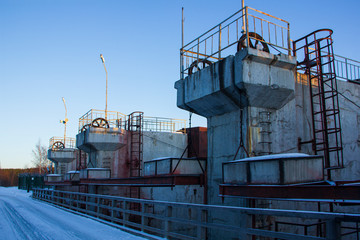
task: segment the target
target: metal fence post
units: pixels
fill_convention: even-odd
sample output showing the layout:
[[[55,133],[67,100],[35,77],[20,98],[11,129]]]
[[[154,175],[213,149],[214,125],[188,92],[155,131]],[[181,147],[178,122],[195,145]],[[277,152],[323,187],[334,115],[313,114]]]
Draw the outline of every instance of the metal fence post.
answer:
[[[346,75],[346,79],[349,80],[348,71],[347,57],[346,59],[345,57],[345,63]]]
[[[114,204],[115,200],[113,198],[111,201],[111,206],[110,204],[111,208],[111,215],[110,213],[111,218],[111,222],[114,222],[113,218],[114,220]]]
[[[245,29],[246,39],[246,47],[249,47],[249,29],[248,14],[248,8],[246,5],[245,10],[245,17],[246,25]],[[270,39],[269,40],[270,42]]]
[[[287,35],[288,49],[288,55],[291,56],[291,46],[290,31],[290,23],[287,24],[288,28]],[[270,38],[269,41],[270,43]]]
[[[239,233],[239,239],[244,239],[242,240],[250,239],[250,237],[248,235],[246,230],[251,226],[251,216],[245,213],[240,214],[240,226],[242,229]]]
[[[218,59],[220,62],[221,58],[221,29],[222,31],[221,27],[221,23],[219,26],[219,38],[218,53]]]
[[[123,226],[127,226],[126,225],[125,223],[128,222],[129,218],[129,214],[125,212],[127,211],[126,210],[130,209],[129,208],[129,203],[125,201],[123,201],[123,210],[124,208],[123,215]]]
[[[165,222],[165,228],[164,230],[165,232],[164,236],[167,240],[169,235],[168,234],[171,230],[171,221],[172,220],[168,219],[172,217],[172,206],[167,206],[165,212],[166,219]]]
[[[97,201],[97,210],[96,212],[97,214],[98,219],[100,215],[100,200],[102,199],[98,198],[97,199],[96,203]]]
[[[207,220],[207,210],[201,209],[199,207],[198,212],[197,220],[199,224],[205,222],[206,224]],[[197,239],[201,240],[202,239],[206,239],[206,228],[203,227],[198,225],[197,228]]]
[[[341,222],[339,221],[335,218],[336,219],[333,219],[326,221],[326,239],[329,240],[336,240],[341,239]]]
[[[145,229],[144,226],[148,226],[146,225],[148,224],[147,217],[145,217],[145,215],[147,211],[147,207],[148,205],[142,202],[141,205],[141,230],[143,233]]]

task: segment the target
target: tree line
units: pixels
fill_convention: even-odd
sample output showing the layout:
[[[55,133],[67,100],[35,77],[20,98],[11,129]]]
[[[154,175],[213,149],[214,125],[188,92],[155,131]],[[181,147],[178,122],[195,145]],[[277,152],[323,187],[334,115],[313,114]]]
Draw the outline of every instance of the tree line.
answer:
[[[0,186],[8,187],[11,186],[17,186],[18,184],[18,175],[26,173],[31,174],[44,174],[48,173],[53,170],[52,164],[51,163],[47,158],[47,147],[41,144],[40,139],[32,151],[33,158],[32,161],[33,168],[29,168],[19,169],[21,168],[13,169],[1,169],[0,167]]]
[[[0,169],[0,186],[7,187],[14,186],[18,186],[18,175],[21,174],[25,173],[34,174],[39,172],[38,168],[29,168],[25,169]]]

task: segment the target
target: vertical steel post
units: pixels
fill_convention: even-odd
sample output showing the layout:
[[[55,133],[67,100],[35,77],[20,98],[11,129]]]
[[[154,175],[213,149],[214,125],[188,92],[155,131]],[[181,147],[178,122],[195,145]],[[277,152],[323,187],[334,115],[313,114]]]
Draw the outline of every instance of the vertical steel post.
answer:
[[[219,37],[218,52],[218,59],[220,62],[221,58],[221,23],[219,26]]]
[[[334,240],[341,239],[341,226],[340,228],[341,222],[336,219],[332,219],[327,221],[326,222],[326,239],[329,240]]]
[[[245,30],[245,8],[244,10],[245,7],[244,0],[242,0],[242,7],[241,5],[242,9],[242,34],[244,34]]]
[[[105,113],[105,120],[107,120],[107,107],[108,91],[108,74],[105,64],[105,60],[102,54],[100,54],[100,57],[102,61],[106,74],[106,98]]]
[[[182,6],[182,13],[181,30],[181,42],[180,59],[180,79],[184,79],[184,9]]]
[[[346,75],[346,79],[349,80],[348,73],[348,69],[347,58],[345,58],[345,63]]]
[[[114,205],[115,200],[113,198],[111,201],[111,222],[114,222],[113,218],[114,220],[114,207],[115,203]]]
[[[171,230],[171,220],[168,219],[171,217],[172,217],[172,206],[167,206],[166,209],[166,217],[164,229],[164,237],[167,238],[168,236],[168,234]]]
[[[145,209],[146,211],[145,206],[146,206],[145,203],[142,202],[141,205],[141,230],[143,233],[145,229],[144,226],[147,225],[146,221],[146,217],[144,216],[146,212]]]
[[[287,31],[288,29],[287,34],[288,49],[288,55],[291,56],[291,46],[290,31],[290,23],[288,23],[287,26],[288,26]],[[270,40],[269,41],[270,43]]]
[[[249,29],[248,14],[248,7],[245,7],[245,13],[246,29],[245,28],[246,36],[246,47],[249,47],[249,40],[250,42],[249,37]]]
[[[64,146],[66,149],[66,130],[67,120],[68,122],[67,117],[67,110],[65,100],[63,96],[62,99],[62,100],[64,104],[65,109],[65,113],[64,126],[65,124],[64,129]]]

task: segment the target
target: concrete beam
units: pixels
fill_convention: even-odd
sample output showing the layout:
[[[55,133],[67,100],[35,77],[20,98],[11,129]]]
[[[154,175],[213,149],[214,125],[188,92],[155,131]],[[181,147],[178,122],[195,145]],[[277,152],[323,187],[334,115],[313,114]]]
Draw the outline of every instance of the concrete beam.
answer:
[[[234,56],[230,56],[203,69],[175,83],[175,87],[177,90],[177,104],[179,108],[194,112],[204,117],[208,117],[225,114],[247,106],[275,109],[279,109],[292,99],[294,98],[295,80],[295,73],[296,59],[290,56],[284,55],[276,55],[249,48],[240,51]]]
[[[248,106],[271,109],[279,109],[295,97],[294,93],[295,89],[295,74],[296,60],[294,57],[282,54],[280,56],[250,48],[246,48],[236,54],[234,59],[235,81],[236,86],[241,89],[246,96],[248,102]]]
[[[65,149],[60,149],[55,151],[51,149],[48,150],[48,159],[54,162],[61,163],[69,163],[75,160],[76,158],[76,151],[78,150],[71,148],[63,148]]]
[[[76,137],[76,147],[88,153],[92,151],[113,151],[117,150],[126,145],[125,133],[121,129],[117,128],[99,128],[91,127],[85,131],[79,133]]]

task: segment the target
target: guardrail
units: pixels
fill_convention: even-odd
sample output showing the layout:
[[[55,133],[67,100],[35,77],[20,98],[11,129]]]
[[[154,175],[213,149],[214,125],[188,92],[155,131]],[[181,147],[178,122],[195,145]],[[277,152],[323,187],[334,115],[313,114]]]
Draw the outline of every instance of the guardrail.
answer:
[[[155,117],[149,117],[145,116],[143,120],[143,131],[147,131],[166,132],[175,132],[179,130],[187,128],[186,127],[186,120],[180,119],[165,118]]]
[[[271,47],[271,50],[275,50],[276,54],[283,53],[291,55],[290,30],[290,26],[288,22],[284,20],[258,10],[246,6],[235,13],[220,23],[181,48],[180,51],[180,63],[181,67],[180,72],[180,78],[183,79],[188,73],[191,66],[195,61],[206,60],[213,62],[221,60],[224,57],[237,52],[237,45],[241,37],[243,37],[245,46],[249,46],[251,40],[265,44]],[[255,36],[250,33],[255,33],[259,35]]]
[[[137,229],[141,231],[169,239],[205,239],[209,238],[228,239],[246,239],[250,236],[285,239],[327,239],[332,240],[353,237],[359,237],[358,224],[360,220],[360,214],[348,214],[287,210],[261,209],[238,207],[207,205],[158,201],[92,194],[49,190],[45,189],[34,189],[33,198],[44,201],[124,226]],[[265,226],[259,225],[259,221],[254,221],[260,217],[271,219],[275,222],[279,219],[283,222],[290,222],[312,224],[320,222],[324,230],[319,237],[319,231],[307,231],[307,235],[298,233],[295,225],[290,228],[282,228],[279,223]]]
[[[186,120],[181,119],[177,119],[157,117],[151,117],[145,116],[142,120],[142,130],[145,131],[168,132],[176,132],[182,129],[186,129]],[[109,127],[113,127],[120,128],[128,130],[129,129],[128,122],[129,116],[119,112],[107,111],[107,117],[106,119],[109,124]],[[97,118],[105,118],[105,110],[98,110],[92,109],[79,118],[79,133],[85,125],[90,125]]]
[[[335,64],[335,68],[337,76],[337,78],[345,80],[358,81],[360,81],[360,62],[358,61],[337,55],[335,55],[335,61],[334,59]]]
[[[105,111],[103,110],[90,109],[89,111],[79,118],[79,133],[85,125],[91,125],[94,120],[98,118],[102,118],[105,119]],[[122,113],[114,111],[106,111],[106,119],[109,125],[109,127],[123,128],[125,127],[126,115]]]
[[[63,138],[65,137],[52,137],[51,139],[50,137],[49,144],[49,149],[52,149],[54,144],[54,143],[59,142],[60,142],[65,145],[63,146],[66,148],[75,148],[75,138],[67,137]]]

